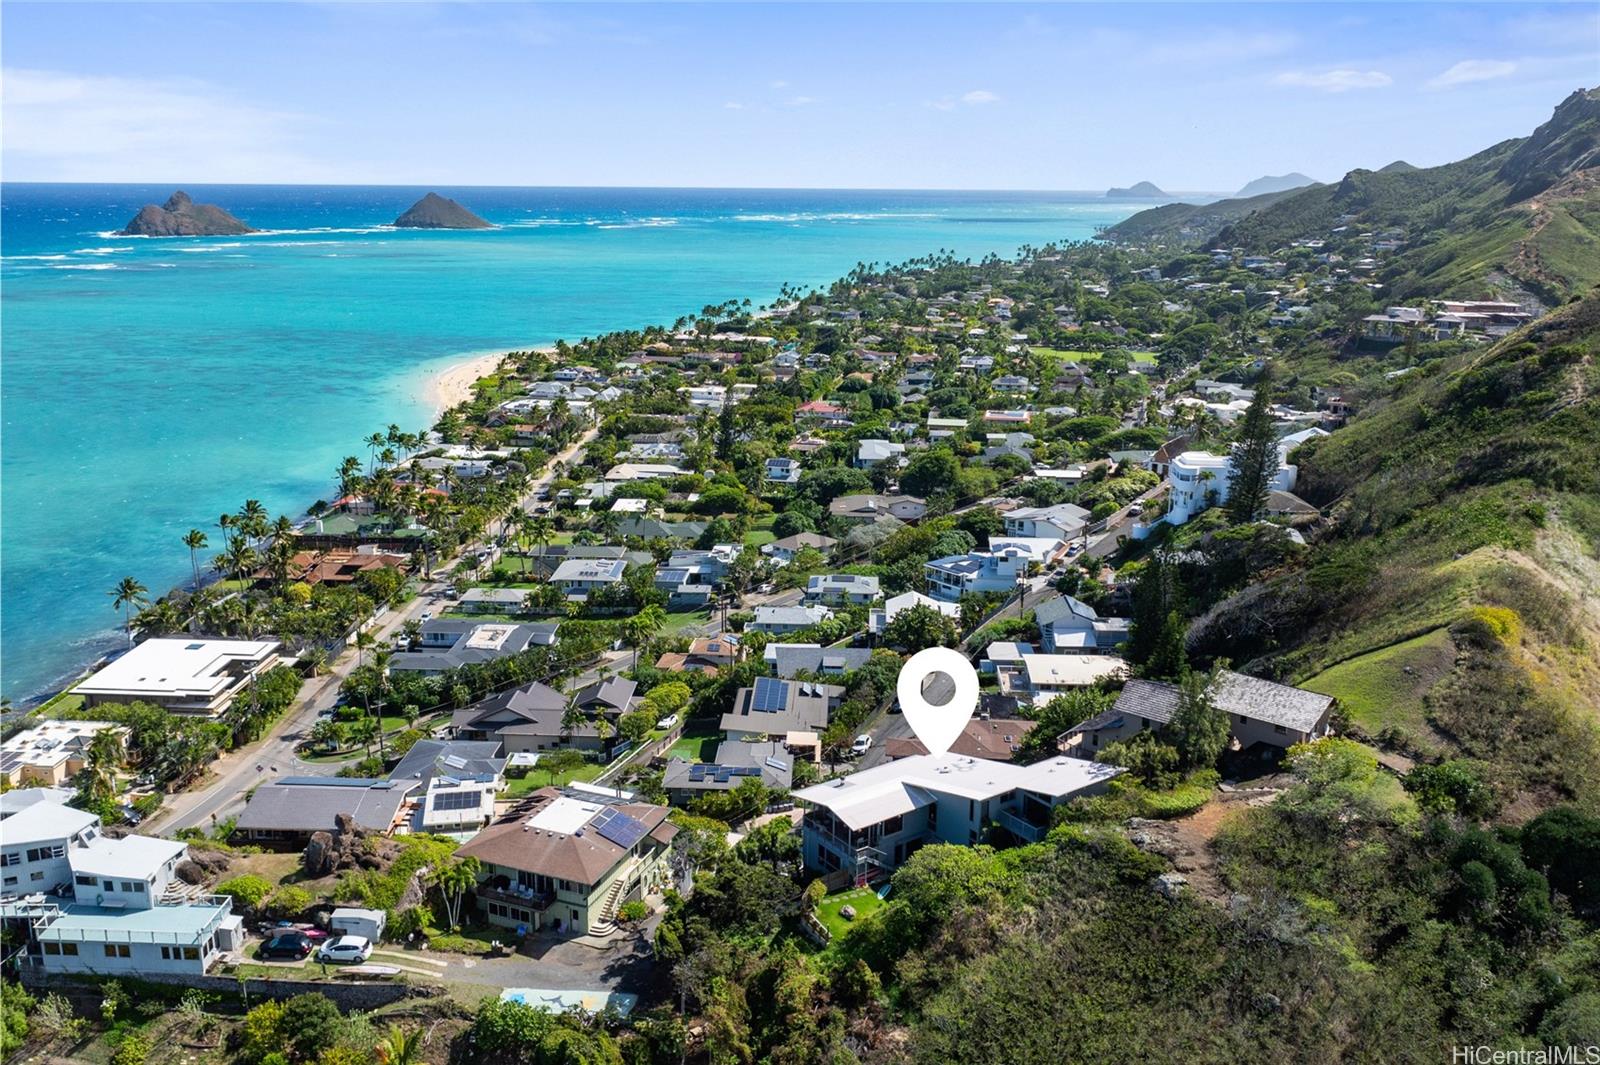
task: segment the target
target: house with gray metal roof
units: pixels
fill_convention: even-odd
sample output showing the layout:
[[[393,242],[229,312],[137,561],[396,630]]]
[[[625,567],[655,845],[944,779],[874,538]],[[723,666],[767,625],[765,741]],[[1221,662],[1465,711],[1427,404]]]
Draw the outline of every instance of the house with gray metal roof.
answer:
[[[825,648],[817,644],[769,643],[764,650],[764,659],[779,678],[791,679],[802,673],[813,674],[841,675],[862,668],[870,658],[873,651],[869,648]]]
[[[1208,690],[1214,706],[1228,715],[1232,747],[1243,750],[1259,745],[1281,748],[1331,735],[1329,721],[1335,701],[1332,697],[1223,669]],[[1181,707],[1182,690],[1176,685],[1158,681],[1130,679],[1112,708],[1079,724],[1058,738],[1057,747],[1061,752],[1091,759],[1106,745],[1129,738],[1146,729],[1161,730]]]
[[[438,675],[468,664],[483,663],[542,646],[552,646],[556,641],[558,624],[554,622],[523,624],[460,619],[438,618],[424,622],[414,649],[394,653],[388,663],[389,672],[414,672],[426,675]]]
[[[1125,618],[1103,618],[1089,605],[1071,596],[1061,596],[1047,599],[1034,607],[1035,620],[1041,634],[1041,644],[1046,652],[1059,654],[1107,652],[1126,641],[1131,623]]]
[[[316,831],[334,831],[338,815],[350,815],[356,827],[388,835],[401,823],[405,805],[421,788],[421,780],[321,777],[287,777],[257,787],[235,824],[235,836],[255,842],[300,845]]]
[[[682,806],[710,792],[734,790],[746,779],[756,779],[770,789],[787,791],[792,783],[794,757],[782,743],[773,741],[753,742],[728,740],[721,743],[712,762],[698,763],[680,758],[671,758],[664,772],[663,785],[671,802]]]
[[[413,828],[419,831],[453,831],[481,826],[493,818],[495,797],[505,786],[504,770],[507,759],[499,754],[502,745],[499,740],[473,741],[418,740],[390,773],[390,780],[402,781],[415,780],[421,785],[420,799],[413,814]]]
[[[760,676],[752,686],[739,689],[735,696],[732,710],[721,717],[720,726],[732,739],[758,742],[768,740],[783,741],[792,732],[820,732],[826,728],[831,713],[839,704],[846,689],[841,686]]]

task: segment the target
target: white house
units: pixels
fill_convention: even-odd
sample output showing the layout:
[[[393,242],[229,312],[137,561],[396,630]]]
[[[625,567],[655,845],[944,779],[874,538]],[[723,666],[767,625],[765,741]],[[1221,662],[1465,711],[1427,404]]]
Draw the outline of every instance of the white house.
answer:
[[[850,574],[818,574],[809,578],[805,596],[808,602],[832,605],[866,605],[876,600],[880,594],[879,577]]]
[[[1090,512],[1074,504],[1062,503],[1051,506],[1018,508],[1003,514],[1006,533],[1010,536],[1070,540],[1081,535],[1090,518]]]
[[[915,606],[925,606],[936,610],[947,617],[958,620],[960,613],[959,604],[941,601],[914,591],[910,591],[888,599],[882,607],[874,609],[869,613],[868,630],[872,635],[881,636],[895,617],[903,611]]]
[[[770,483],[783,484],[788,485],[798,483],[802,470],[799,462],[791,458],[785,457],[774,457],[766,460],[765,467],[765,480]]]
[[[148,702],[174,713],[218,716],[251,680],[278,665],[280,644],[275,640],[225,640],[178,638],[159,638],[140,643],[75,687],[74,692],[83,697],[86,708],[106,703]]]
[[[553,572],[549,582],[558,585],[568,597],[587,597],[591,592],[618,584],[623,580],[627,565],[626,559],[583,558],[564,560]]]
[[[925,578],[928,594],[937,599],[956,603],[964,594],[992,592],[1007,594],[1014,592],[1033,564],[1043,565],[1057,558],[1066,546],[1059,539],[1019,537],[1005,538],[991,537],[989,552],[975,552],[932,560],[925,564]]]
[[[834,612],[821,605],[803,606],[764,606],[755,608],[753,620],[747,625],[747,631],[771,634],[782,634],[804,630],[831,618]]]
[[[1026,703],[1042,706],[1058,695],[1122,675],[1126,670],[1126,662],[1119,657],[1095,654],[1023,654],[1019,667],[1002,667],[997,670],[1000,692]]]
[[[858,442],[857,454],[853,464],[857,469],[869,469],[885,462],[897,462],[904,454],[906,446],[902,443],[878,439],[865,439]]]
[[[1187,451],[1173,457],[1166,476],[1172,487],[1164,520],[1175,525],[1181,525],[1208,508],[1226,502],[1231,488],[1232,467],[1229,456],[1200,451]],[[1293,492],[1297,479],[1297,467],[1288,463],[1287,458],[1294,448],[1314,437],[1327,435],[1326,430],[1311,427],[1280,439],[1277,449],[1279,464],[1268,484],[1268,491]]]
[[[1108,652],[1125,641],[1129,632],[1129,618],[1103,618],[1090,606],[1071,596],[1058,596],[1039,603],[1034,607],[1035,621],[1041,633],[1041,644],[1046,652],[1054,654],[1090,654],[1098,652]]]

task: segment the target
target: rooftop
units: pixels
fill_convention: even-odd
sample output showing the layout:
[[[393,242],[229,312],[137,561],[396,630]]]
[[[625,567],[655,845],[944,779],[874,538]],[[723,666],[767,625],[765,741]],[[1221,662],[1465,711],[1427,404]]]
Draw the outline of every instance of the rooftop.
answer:
[[[245,641],[241,640],[180,639],[150,639],[136,645],[120,657],[77,686],[76,692],[83,695],[119,695],[130,694],[171,698],[190,696],[209,698],[222,693],[242,679],[226,670],[237,663],[254,664],[263,661],[280,646],[276,640]]]

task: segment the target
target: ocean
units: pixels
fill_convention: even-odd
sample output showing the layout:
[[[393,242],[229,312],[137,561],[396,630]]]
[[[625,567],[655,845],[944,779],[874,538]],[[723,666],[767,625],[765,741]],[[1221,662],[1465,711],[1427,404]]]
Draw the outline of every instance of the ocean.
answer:
[[[340,457],[367,454],[360,440],[392,423],[419,430],[433,420],[422,386],[428,375],[473,353],[522,348],[674,319],[725,299],[773,300],[783,284],[825,284],[861,262],[889,263],[945,249],[965,257],[1013,253],[1023,245],[1084,238],[1145,206],[1074,193],[504,188],[440,188],[499,227],[470,233],[397,231],[387,225],[427,189],[400,187],[188,186],[196,202],[218,204],[263,233],[229,238],[124,238],[113,235],[146,203],[163,203],[173,190],[165,186],[5,184],[0,192],[0,689],[19,704],[47,692],[123,641],[108,589],[133,575],[159,596],[189,577],[191,563],[179,537],[194,527],[220,542],[216,518],[253,497],[292,517],[331,492]]]

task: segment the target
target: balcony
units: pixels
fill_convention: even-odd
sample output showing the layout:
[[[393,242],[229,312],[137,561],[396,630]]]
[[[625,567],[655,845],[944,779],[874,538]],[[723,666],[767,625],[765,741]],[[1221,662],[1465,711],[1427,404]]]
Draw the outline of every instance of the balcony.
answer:
[[[1040,842],[1049,831],[1049,827],[1033,824],[1017,814],[1007,810],[1000,810],[994,818],[999,825],[1018,838],[1026,842],[1033,843]]]
[[[552,892],[535,890],[512,885],[502,888],[483,884],[476,889],[476,897],[487,902],[498,902],[541,911],[547,909],[555,899]]]

